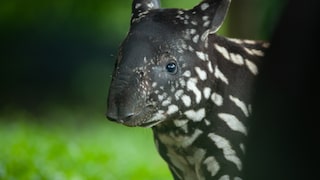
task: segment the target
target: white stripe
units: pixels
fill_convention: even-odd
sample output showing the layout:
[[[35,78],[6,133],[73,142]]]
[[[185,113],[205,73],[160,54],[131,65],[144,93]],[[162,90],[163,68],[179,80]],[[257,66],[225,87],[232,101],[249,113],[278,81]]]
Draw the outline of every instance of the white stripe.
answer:
[[[244,49],[248,54],[253,55],[260,56],[264,56],[264,52],[260,50],[255,49],[251,49],[245,48]]]
[[[216,49],[225,59],[230,60],[230,57],[228,52],[227,49],[217,44],[214,44],[214,45]]]
[[[208,69],[210,73],[213,73],[214,72],[213,69],[211,61],[208,61]]]
[[[236,154],[236,153],[232,148],[228,140],[220,136],[215,134],[216,133],[209,133],[208,136],[216,145],[219,149],[222,149],[224,156],[226,159],[232,162],[236,165],[239,170],[242,170],[242,163],[239,158]]]
[[[198,89],[196,85],[197,81],[197,79],[195,78],[190,78],[187,82],[187,86],[188,90],[190,90],[194,93],[196,97],[195,96],[196,100],[196,103],[200,103],[201,99],[202,99],[202,95],[200,90]]]
[[[244,42],[242,40],[233,38],[227,38],[228,40],[238,44],[242,44]]]
[[[251,72],[255,75],[259,74],[258,73],[258,69],[256,65],[251,61],[247,59],[245,59],[246,65]]]
[[[236,107],[237,106],[242,110],[246,117],[249,117],[249,112],[247,107],[245,103],[237,98],[231,95],[229,95],[230,100],[235,103]]]
[[[240,147],[243,153],[245,153],[246,152],[245,145],[242,143],[241,142]]]
[[[196,54],[200,59],[205,61],[206,60],[206,56],[205,53],[198,51],[196,51]]]
[[[206,71],[203,70],[199,67],[195,67],[195,70],[201,80],[203,80],[203,81],[207,79],[207,75]]]
[[[256,44],[257,42],[253,40],[249,40],[247,39],[243,41],[244,43],[249,44]]]
[[[239,65],[243,65],[244,63],[243,57],[239,54],[231,53],[230,52],[231,61],[235,64]]]
[[[245,135],[247,135],[247,130],[246,128],[240,120],[235,116],[231,114],[223,113],[219,113],[218,116],[219,118],[225,122],[226,122],[226,123],[230,128],[231,129],[235,131],[243,133]]]
[[[217,66],[215,66],[215,74],[214,72],[215,77],[223,81],[224,83],[229,84],[228,80],[223,73],[219,70]]]

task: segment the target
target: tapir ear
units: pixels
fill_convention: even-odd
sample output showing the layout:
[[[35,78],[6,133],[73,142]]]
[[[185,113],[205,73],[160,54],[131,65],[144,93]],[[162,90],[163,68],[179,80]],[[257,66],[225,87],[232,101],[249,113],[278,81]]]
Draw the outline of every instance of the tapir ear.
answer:
[[[204,21],[203,24],[204,28],[206,28],[210,29],[210,31],[214,33],[214,32],[218,31],[222,24],[227,14],[231,0],[204,0],[198,5],[193,8],[192,11],[194,13],[198,20],[196,21]]]
[[[156,9],[160,8],[160,4],[159,0],[133,0],[132,7],[132,19],[138,18],[143,15],[143,13],[149,10]]]

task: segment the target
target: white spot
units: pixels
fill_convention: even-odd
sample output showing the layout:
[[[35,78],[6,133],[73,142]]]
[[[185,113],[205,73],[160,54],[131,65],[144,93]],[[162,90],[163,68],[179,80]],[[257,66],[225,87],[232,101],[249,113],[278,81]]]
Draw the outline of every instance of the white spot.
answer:
[[[206,56],[205,53],[198,51],[196,51],[196,54],[200,59],[205,61],[206,60]]]
[[[194,50],[194,48],[193,47],[189,45],[188,48],[189,51],[193,52]]]
[[[205,110],[206,109],[202,108],[197,111],[193,110],[189,110],[184,113],[187,117],[187,118],[196,122],[198,122],[202,120],[205,116]]]
[[[227,124],[229,128],[233,130],[244,134],[245,135],[247,135],[247,130],[243,123],[235,116],[231,114],[224,113],[220,113],[219,112],[218,117],[222,120]]]
[[[204,21],[208,21],[209,20],[209,16],[203,16],[202,19]]]
[[[199,24],[195,21],[191,21],[191,24],[195,26],[197,26]]]
[[[230,58],[229,54],[226,48],[223,47],[217,44],[214,44],[214,45],[216,49],[225,59],[229,60]]]
[[[186,85],[186,84],[185,80],[181,78],[180,80],[179,78],[179,82],[181,87],[185,87]]]
[[[157,86],[157,82],[153,82],[152,85],[153,89],[154,88]]]
[[[210,21],[206,21],[203,23],[203,27],[208,27],[209,26],[211,22]]]
[[[207,75],[206,71],[203,70],[199,67],[195,67],[195,70],[198,75],[199,78],[204,81],[205,80],[207,79]]]
[[[169,106],[167,105],[171,104],[172,99],[173,98],[169,97],[167,99],[162,102],[162,106]]]
[[[196,29],[190,29],[190,34],[195,34],[196,33]]]
[[[175,94],[175,99],[178,100],[179,100],[182,95],[184,92],[181,88],[180,90],[177,90]]]
[[[235,103],[236,107],[237,106],[242,110],[246,117],[249,117],[249,112],[247,107],[244,102],[235,97],[231,95],[229,95],[230,100]]]
[[[182,120],[178,119],[180,120],[174,120],[174,123],[176,127],[181,127],[187,124],[189,120]]]
[[[219,180],[230,180],[230,179],[229,175],[224,175],[220,177]]]
[[[222,149],[223,153],[225,158],[231,162],[233,162],[241,172],[242,169],[242,163],[238,156],[237,156],[235,151],[232,148],[229,141],[223,137],[220,136],[214,133],[209,133],[208,136],[216,145],[219,149]]]
[[[204,120],[206,125],[208,126],[212,123],[206,119]]]
[[[181,15],[184,14],[184,11],[180,10],[178,10],[177,13]]]
[[[202,11],[205,11],[208,7],[209,9],[209,4],[207,3],[202,3],[200,7]]]
[[[191,105],[191,98],[187,95],[183,95],[181,98],[182,101],[186,107],[190,107]]]
[[[182,75],[186,77],[191,77],[191,71],[187,70],[188,71],[185,71]]]
[[[187,50],[187,44],[186,43],[183,39],[179,39],[177,42],[179,48],[183,48],[183,49]],[[183,50],[182,49],[182,51],[183,51]]]
[[[210,156],[206,158],[203,163],[207,166],[207,170],[210,172],[212,177],[216,175],[220,169],[220,167],[217,161],[213,156]]]
[[[175,92],[175,88],[172,84],[171,88],[171,92]]]
[[[245,59],[246,65],[251,72],[255,75],[259,74],[258,73],[258,69],[256,65],[252,62],[247,59]]]
[[[211,99],[217,106],[221,106],[223,103],[223,97],[220,95],[214,92],[213,94],[212,92]]]
[[[164,95],[158,95],[158,100],[161,101],[165,98]]]
[[[178,112],[179,109],[178,106],[177,106],[173,104],[173,105],[168,106],[167,114],[171,115],[172,114],[176,112]]]
[[[207,99],[209,99],[211,94],[211,88],[207,87],[205,87],[203,91],[204,97]]]
[[[228,80],[223,73],[219,70],[217,66],[215,66],[215,74],[214,72],[215,77],[223,81],[224,83],[229,84]]]
[[[199,104],[202,98],[202,96],[201,91],[197,88],[196,83],[197,85],[197,79],[195,78],[190,78],[187,82],[187,89],[192,91],[195,94],[196,102],[197,103]]]
[[[243,65],[244,63],[243,57],[239,54],[231,53],[230,52],[230,57],[232,62],[235,64],[239,65]]]
[[[210,30],[206,30],[201,36],[201,41],[206,41],[209,34],[210,34]],[[206,47],[207,47],[207,46],[206,45]]]
[[[194,43],[198,43],[199,37],[199,35],[195,35],[192,39]]]
[[[154,4],[153,3],[149,3],[146,5],[150,8],[153,8],[154,6]]]
[[[139,9],[137,8],[141,7],[141,3],[137,3],[135,6],[135,9]]]

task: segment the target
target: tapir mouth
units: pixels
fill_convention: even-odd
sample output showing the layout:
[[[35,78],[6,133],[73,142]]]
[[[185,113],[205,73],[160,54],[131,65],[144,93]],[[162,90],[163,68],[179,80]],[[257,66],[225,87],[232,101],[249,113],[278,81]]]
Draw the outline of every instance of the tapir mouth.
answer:
[[[156,120],[153,118],[155,113],[156,113],[156,109],[154,106],[150,105],[147,106],[143,108],[139,108],[140,110],[140,111],[132,113],[129,115],[125,117],[121,117],[117,116],[116,118],[108,113],[107,114],[107,118],[118,123],[120,123],[126,126],[133,127],[139,126],[140,127],[152,127],[161,122],[162,121]]]

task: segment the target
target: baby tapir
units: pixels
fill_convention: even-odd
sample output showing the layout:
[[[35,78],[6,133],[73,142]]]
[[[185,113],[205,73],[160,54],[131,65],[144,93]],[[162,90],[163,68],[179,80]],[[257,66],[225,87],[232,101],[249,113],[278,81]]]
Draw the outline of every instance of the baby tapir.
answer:
[[[176,9],[161,9],[159,0],[134,0],[132,6],[132,14],[130,31],[120,47],[109,91],[107,117],[111,120],[129,126],[151,127],[154,134],[155,143],[160,154],[167,163],[175,179],[194,180],[214,179],[227,180],[242,180],[243,159],[245,154],[245,140],[248,133],[248,124],[247,120],[251,113],[251,106],[252,86],[259,69],[260,60],[269,44],[261,41],[244,40],[221,37],[216,34],[224,21],[231,0],[205,0],[190,10]]]

